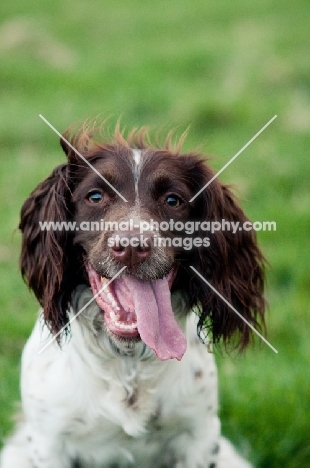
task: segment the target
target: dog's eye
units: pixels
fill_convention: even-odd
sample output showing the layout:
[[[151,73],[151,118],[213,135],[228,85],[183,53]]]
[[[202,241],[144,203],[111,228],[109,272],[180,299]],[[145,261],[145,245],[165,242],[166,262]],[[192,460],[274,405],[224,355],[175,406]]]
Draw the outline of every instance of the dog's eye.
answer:
[[[176,195],[170,195],[166,197],[165,202],[168,206],[173,207],[178,207],[181,203],[181,199]]]
[[[86,198],[87,198],[88,201],[95,204],[101,203],[103,199],[103,195],[101,192],[97,190],[92,190],[94,191],[89,192]]]

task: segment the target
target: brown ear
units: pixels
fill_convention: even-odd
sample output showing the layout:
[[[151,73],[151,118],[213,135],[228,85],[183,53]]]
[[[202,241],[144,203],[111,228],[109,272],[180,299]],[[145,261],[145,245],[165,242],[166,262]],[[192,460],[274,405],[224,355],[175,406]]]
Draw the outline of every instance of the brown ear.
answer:
[[[67,165],[63,164],[57,167],[48,178],[41,182],[24,203],[21,212],[21,219],[19,227],[22,232],[22,248],[20,263],[22,274],[27,284],[34,292],[44,310],[44,317],[52,332],[57,333],[67,322],[66,310],[72,289],[71,285],[72,279],[70,272],[72,268],[72,246],[71,233],[64,229],[56,230],[51,227],[41,228],[40,223],[69,221],[71,216],[69,198],[69,190],[67,178]]]
[[[228,186],[222,184],[216,178],[195,200],[196,219],[212,221],[240,222],[239,227],[235,233],[226,229],[213,232],[200,232],[201,237],[210,237],[210,247],[202,247],[197,251],[192,264],[211,285],[249,322],[256,328],[264,327],[264,311],[266,304],[263,296],[264,282],[264,257],[258,246],[254,229],[250,231],[238,229],[248,220]],[[195,277],[191,284],[191,292],[194,302],[200,309],[198,328],[200,334],[208,329],[211,333],[215,343],[222,339],[227,346],[229,342],[243,350],[249,342],[251,335],[251,329],[211,288],[193,273]],[[197,185],[201,188],[212,178],[213,172],[201,161],[196,161],[194,172]]]
[[[92,139],[95,133],[94,129],[88,129],[87,126],[83,126],[74,132],[73,133],[73,128],[69,128],[68,130],[63,133],[62,138],[60,138],[60,144],[63,150],[67,157],[69,164],[81,163],[84,157],[97,150],[100,150],[101,146]]]

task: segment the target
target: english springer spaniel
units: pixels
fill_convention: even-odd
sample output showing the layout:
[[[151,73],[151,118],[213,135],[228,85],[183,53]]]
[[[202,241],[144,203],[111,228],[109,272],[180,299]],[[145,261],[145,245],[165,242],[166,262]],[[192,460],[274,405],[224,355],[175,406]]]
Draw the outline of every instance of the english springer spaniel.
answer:
[[[244,223],[248,220],[229,189],[216,179],[195,197],[214,175],[202,156],[195,153],[181,154],[181,144],[173,145],[168,137],[163,149],[153,145],[144,130],[133,130],[126,138],[117,126],[112,139],[98,138],[91,128],[84,126],[73,134],[66,132],[61,142],[68,160],[56,168],[30,195],[22,207],[20,226],[22,234],[21,272],[43,308],[23,352],[21,380],[22,414],[13,435],[7,440],[1,455],[0,468],[245,468],[250,466],[220,433],[217,397],[217,378],[212,346],[221,343],[244,349],[251,339],[251,329],[227,305],[215,291],[225,298],[254,326],[263,326],[264,299],[263,294],[263,256],[257,245],[254,231],[218,229],[218,223]]]

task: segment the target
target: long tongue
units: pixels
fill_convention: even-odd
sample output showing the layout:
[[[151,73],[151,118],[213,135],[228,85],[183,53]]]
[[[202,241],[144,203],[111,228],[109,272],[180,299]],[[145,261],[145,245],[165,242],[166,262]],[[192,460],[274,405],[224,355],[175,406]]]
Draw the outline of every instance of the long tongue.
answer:
[[[156,354],[160,360],[165,360],[175,358],[180,361],[186,350],[186,339],[182,331],[175,318],[171,305],[170,291],[167,278],[165,278],[149,282],[140,280],[130,276],[123,278],[133,299],[135,311],[137,318],[137,325],[139,333],[142,339]]]

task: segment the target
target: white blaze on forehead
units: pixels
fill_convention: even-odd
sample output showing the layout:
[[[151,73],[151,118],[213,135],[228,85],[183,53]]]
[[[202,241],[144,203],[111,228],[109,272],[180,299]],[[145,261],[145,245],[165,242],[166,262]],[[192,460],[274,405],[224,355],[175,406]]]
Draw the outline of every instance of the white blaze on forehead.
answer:
[[[138,204],[139,203],[138,186],[141,170],[142,160],[142,151],[138,149],[132,149],[133,161],[134,159],[133,173],[135,184],[136,200],[136,204]]]
[[[138,166],[140,164],[141,160],[141,150],[134,149],[132,150],[133,156],[133,158],[135,162],[135,165]]]

